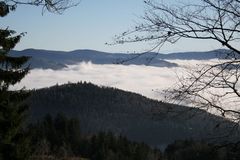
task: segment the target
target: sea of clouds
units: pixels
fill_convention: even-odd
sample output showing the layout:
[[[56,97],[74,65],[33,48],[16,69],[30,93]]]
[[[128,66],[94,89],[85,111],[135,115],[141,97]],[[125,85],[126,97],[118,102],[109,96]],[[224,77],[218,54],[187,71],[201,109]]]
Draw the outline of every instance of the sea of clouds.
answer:
[[[177,63],[180,67],[174,67],[170,68],[164,67],[156,67],[141,65],[124,65],[108,64],[104,65],[94,64],[90,62],[84,62],[74,65],[70,65],[66,68],[60,70],[44,69],[35,69],[31,70],[29,74],[19,83],[10,89],[22,89],[23,87],[27,89],[37,89],[41,88],[48,87],[58,84],[59,85],[69,83],[84,82],[84,81],[99,85],[100,86],[105,86],[117,88],[127,91],[138,93],[145,96],[149,98],[165,101],[164,97],[166,96],[163,91],[167,89],[172,88],[178,84],[179,84],[179,78],[186,75],[191,69],[198,68],[198,69],[203,65],[210,64],[214,64],[218,62],[217,60],[208,61],[190,60],[172,60],[169,62]],[[223,107],[228,109],[239,110],[239,101],[235,99],[230,101],[227,98],[226,104],[223,100]],[[215,109],[211,109],[213,110],[208,110],[209,112],[219,114]],[[219,90],[216,90],[216,93],[219,93]]]
[[[90,82],[102,86],[106,86],[113,87],[141,94],[150,98],[161,100],[163,97],[162,91],[169,88],[174,86],[178,81],[178,77],[180,77],[186,73],[186,69],[196,66],[198,64],[209,63],[209,61],[185,60],[172,60],[170,61],[180,65],[180,67],[174,67],[170,68],[164,67],[156,67],[141,65],[117,65],[113,64],[103,65],[92,64],[91,62],[83,62],[79,64],[71,65],[61,70],[41,69],[35,69],[31,70],[29,74],[18,84],[13,87],[15,89],[21,89],[23,86],[27,89],[37,89],[41,88],[48,87],[58,84],[63,84],[71,82],[71,83],[83,81]]]

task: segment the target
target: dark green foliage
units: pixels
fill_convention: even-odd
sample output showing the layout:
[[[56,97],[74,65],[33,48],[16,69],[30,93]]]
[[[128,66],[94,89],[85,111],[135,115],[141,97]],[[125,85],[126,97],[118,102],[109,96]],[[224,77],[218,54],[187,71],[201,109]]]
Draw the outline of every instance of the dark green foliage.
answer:
[[[74,157],[77,158],[85,158],[91,160],[238,160],[240,156],[240,151],[239,153],[240,146],[235,144],[222,146],[222,145],[211,144],[203,141],[183,140],[176,141],[168,146],[165,150],[163,155],[159,149],[154,149],[143,143],[138,143],[130,141],[125,137],[115,135],[111,132],[100,132],[96,134],[83,134],[80,129],[78,120],[73,118],[68,118],[60,114],[53,118],[48,114],[43,120],[29,126],[29,131],[32,136],[31,142],[32,152],[31,159],[35,160],[44,158],[45,157],[51,157],[48,159],[70,159]]]
[[[227,160],[236,160],[240,159],[240,143],[238,142],[239,143],[232,144],[229,146],[227,146],[221,149],[225,151],[225,155],[227,158]]]
[[[15,31],[7,29],[0,29],[0,159],[7,160],[14,160],[27,159],[27,155],[29,154],[27,147],[29,143],[23,130],[23,123],[28,106],[22,102],[26,99],[28,93],[22,90],[18,91],[9,91],[9,86],[13,85],[20,81],[28,72],[28,68],[21,68],[24,63],[28,61],[28,57],[12,57],[8,55],[9,51],[14,48],[21,38],[22,34],[18,35],[14,35]],[[10,11],[15,9],[14,6],[9,6],[4,2],[0,2],[0,16],[3,17],[7,15]]]
[[[43,121],[36,123],[38,124],[31,125],[29,126],[30,134],[32,137],[31,141],[32,145],[32,152],[36,154],[39,154],[39,150],[43,149],[41,145],[39,144],[46,143],[47,143],[49,148],[48,152],[58,156],[63,156],[67,154],[74,155],[78,152],[78,149],[80,142],[81,135],[79,126],[80,126],[78,121],[74,119],[68,119],[62,115],[58,115],[54,120],[50,115],[47,115],[44,119]]]
[[[174,159],[183,160],[218,160],[219,158],[217,152],[216,152],[217,150],[215,149],[209,144],[202,142],[196,142],[191,140],[187,140],[185,141],[176,141],[172,144],[167,147],[165,151],[165,153],[167,157],[168,160],[176,160]]]
[[[47,114],[56,115],[59,113],[63,113],[69,117],[77,117],[82,127],[81,129],[83,133],[91,133],[106,132],[110,131],[116,134],[125,136],[131,140],[139,142],[144,142],[152,146],[160,146],[164,148],[169,144],[174,142],[174,140],[191,138],[196,139],[209,138],[226,134],[228,129],[236,124],[198,109],[191,109],[187,107],[165,103],[149,99],[140,95],[133,93],[120,90],[115,88],[101,87],[85,82],[79,82],[81,83],[71,84],[71,83],[59,86],[59,85],[34,91],[29,98],[29,104],[31,112],[31,122],[42,119]],[[222,124],[218,128],[214,127],[218,124]]]
[[[202,141],[184,140],[180,141],[176,141],[168,146],[165,151],[164,155],[167,160],[238,160],[240,157],[240,145],[236,143],[224,145],[218,144],[219,145],[213,144],[212,144]]]
[[[72,118],[70,119],[62,115],[58,115],[53,119],[49,114],[43,120],[29,126],[29,130],[32,137],[31,144],[33,153],[32,157],[39,157],[50,156],[62,158],[65,157],[83,157],[88,158],[92,160],[127,160],[156,160],[161,157],[161,152],[157,150],[154,150],[145,144],[132,142],[121,136],[116,136],[111,133],[107,133],[101,132],[95,135],[85,135],[81,133],[78,120]]]
[[[69,156],[79,156],[91,159],[112,159],[116,160],[129,159],[155,159],[161,155],[158,150],[154,151],[144,144],[131,142],[127,139],[138,142],[145,142],[152,146],[158,145],[158,147],[170,142],[175,139],[189,139],[192,135],[194,140],[199,139],[206,135],[210,136],[207,132],[213,131],[214,136],[227,129],[226,127],[235,124],[200,110],[190,109],[186,107],[168,104],[151,100],[136,94],[106,87],[99,87],[90,83],[82,83],[61,85],[34,91],[29,98],[29,103],[32,107],[31,112],[32,117],[31,122],[39,121],[36,126],[42,126],[40,123],[46,113],[52,114],[43,120],[45,126],[34,133],[37,135],[48,135],[49,138],[43,138],[34,141],[40,146],[49,146],[39,148],[49,148],[44,153],[51,153],[58,157],[64,153]],[[183,159],[207,159],[226,158],[226,154],[230,157],[237,156],[236,150],[229,148],[221,150],[216,150],[214,146],[207,143],[191,141],[181,142],[169,146],[165,154],[165,158],[180,160]],[[68,117],[74,117],[74,123],[70,125],[68,121],[71,120],[63,116],[59,116],[58,113],[63,113]],[[75,128],[80,122],[81,131]],[[169,108],[174,108],[171,113],[167,112]],[[116,137],[116,135],[125,135],[128,139],[122,136]],[[217,128],[215,126],[220,123],[222,125]],[[216,129],[211,131],[211,127]],[[201,135],[196,138],[197,134]],[[113,133],[105,133],[109,131]],[[67,136],[68,134],[73,136]]]

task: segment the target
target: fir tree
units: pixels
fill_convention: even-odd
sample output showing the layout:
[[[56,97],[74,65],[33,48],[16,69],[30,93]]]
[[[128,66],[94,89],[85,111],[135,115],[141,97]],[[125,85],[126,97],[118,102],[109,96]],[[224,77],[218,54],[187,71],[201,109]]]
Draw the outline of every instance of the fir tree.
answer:
[[[23,124],[25,116],[27,110],[27,106],[23,102],[26,97],[27,97],[27,93],[23,90],[13,91],[9,90],[9,87],[21,81],[21,80],[28,72],[29,68],[27,67],[23,68],[23,64],[28,61],[29,57],[13,57],[9,55],[10,50],[13,49],[23,35],[23,34],[16,35],[15,31],[11,30],[7,29],[0,29],[0,160],[14,160],[27,159],[28,150],[27,149],[27,138],[25,138],[23,130]],[[15,6],[9,5],[2,1],[0,4],[0,14],[1,18],[7,15],[11,11],[15,10]]]

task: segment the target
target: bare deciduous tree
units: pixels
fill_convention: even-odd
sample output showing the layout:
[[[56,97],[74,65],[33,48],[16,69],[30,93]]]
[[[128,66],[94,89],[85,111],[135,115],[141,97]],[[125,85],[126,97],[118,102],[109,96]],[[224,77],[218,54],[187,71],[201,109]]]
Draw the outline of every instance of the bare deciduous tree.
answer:
[[[50,12],[57,13],[57,14],[61,14],[67,9],[71,7],[75,6],[79,4],[81,0],[47,0],[4,0],[3,2],[8,5],[8,7],[12,10],[16,10],[14,9],[18,6],[16,5],[27,5],[38,6],[42,7],[42,14],[46,10]]]
[[[199,66],[180,79],[180,81],[175,88],[172,88],[166,91],[166,97],[178,103],[180,102],[189,103],[194,106],[211,111],[217,112],[222,116],[230,119],[239,124],[240,120],[240,80],[240,48],[239,44],[240,36],[240,0],[199,0],[188,2],[184,1],[163,1],[145,0],[148,9],[143,17],[143,22],[132,29],[116,37],[116,42],[120,44],[130,42],[153,42],[158,48],[167,43],[175,44],[179,39],[192,39],[211,40],[219,42],[226,49],[222,55],[225,55],[225,60],[220,60],[214,64]]]

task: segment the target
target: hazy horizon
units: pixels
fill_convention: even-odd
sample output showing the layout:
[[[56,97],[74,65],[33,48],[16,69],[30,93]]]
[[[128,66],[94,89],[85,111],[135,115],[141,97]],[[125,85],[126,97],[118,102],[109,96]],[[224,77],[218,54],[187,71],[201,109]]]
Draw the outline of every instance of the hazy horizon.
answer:
[[[26,48],[24,49],[13,49],[14,51],[18,51],[33,50],[37,50],[50,51],[54,51],[59,52],[57,51],[64,52],[71,52],[81,50],[86,50],[99,52],[112,53],[119,53],[128,54],[132,54],[137,53],[135,54],[141,53],[148,52],[147,50],[143,51],[135,52],[119,52],[99,50],[95,49],[83,48],[77,48],[70,50],[61,50],[55,49],[57,50],[52,49],[38,48]],[[179,53],[188,52],[208,52],[216,50],[226,49],[228,48],[221,47],[214,49],[210,49],[198,51],[197,50],[195,51],[191,50],[187,51],[177,51],[161,52],[161,49],[159,52],[154,50],[149,50],[149,52],[153,52],[163,54]]]

